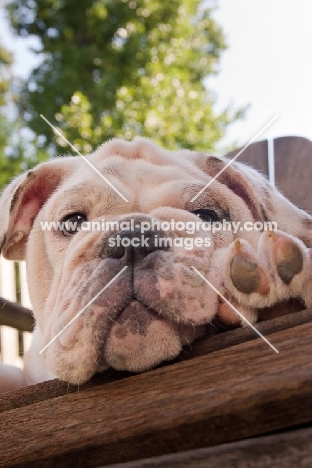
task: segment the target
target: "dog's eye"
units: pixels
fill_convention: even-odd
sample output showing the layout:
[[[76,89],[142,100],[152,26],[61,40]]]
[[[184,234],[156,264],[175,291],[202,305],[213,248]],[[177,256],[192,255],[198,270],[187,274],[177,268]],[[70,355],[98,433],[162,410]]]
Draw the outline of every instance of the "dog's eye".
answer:
[[[71,235],[77,233],[80,229],[81,228],[81,224],[87,220],[87,216],[82,213],[74,213],[67,215],[61,222],[61,229],[64,235]]]
[[[220,220],[219,216],[218,215],[215,211],[207,209],[198,209],[191,212],[194,214],[204,221],[207,222],[215,222]]]

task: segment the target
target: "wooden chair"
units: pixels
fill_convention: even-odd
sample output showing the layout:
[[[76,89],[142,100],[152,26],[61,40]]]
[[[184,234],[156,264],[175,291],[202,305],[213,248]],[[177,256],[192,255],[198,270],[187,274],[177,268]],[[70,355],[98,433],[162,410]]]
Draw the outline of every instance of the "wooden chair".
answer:
[[[248,327],[232,330],[197,341],[183,351],[178,359],[139,375],[110,371],[96,376],[88,383],[79,387],[54,380],[2,395],[0,399],[0,466],[13,467],[41,467],[45,466],[84,467],[108,466],[117,468],[146,467],[259,467],[312,467],[312,309],[292,313],[258,323],[257,328],[279,350],[278,355]],[[309,173],[312,169],[312,142],[292,137],[275,139],[276,183],[286,195],[303,208],[312,211],[312,198],[308,194]],[[250,147],[239,158],[268,173],[267,142],[259,142]]]
[[[299,137],[282,137],[274,140],[272,146],[273,151],[272,156],[275,161],[275,184],[283,194],[299,207],[312,214],[312,197],[310,193],[312,177],[312,141]],[[269,144],[267,140],[264,140],[250,145],[236,160],[249,164],[267,176],[269,175]],[[232,152],[227,155],[230,158],[234,157],[241,149]]]

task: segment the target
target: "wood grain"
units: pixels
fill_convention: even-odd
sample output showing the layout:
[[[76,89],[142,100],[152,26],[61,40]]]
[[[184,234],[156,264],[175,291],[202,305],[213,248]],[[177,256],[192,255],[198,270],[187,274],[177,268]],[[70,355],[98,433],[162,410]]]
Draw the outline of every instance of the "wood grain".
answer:
[[[231,468],[292,468],[296,467],[305,468],[310,468],[312,465],[312,450],[311,446],[312,436],[312,427],[300,430],[260,437],[247,440],[179,453],[166,455],[147,459],[106,466],[106,468],[218,468],[222,467]]]
[[[56,379],[32,386],[16,391],[0,395],[0,413],[12,409],[28,405],[71,393],[75,393],[79,391],[84,391],[98,385],[102,385],[135,375],[127,372],[121,372],[111,369],[103,373],[96,375],[87,383],[79,386],[66,383]],[[159,367],[170,366],[174,363],[192,359],[197,356],[201,356],[245,342],[257,339],[259,337],[249,328],[241,328],[206,337],[195,342],[190,346],[185,346],[179,356],[173,361],[161,364]],[[272,320],[256,324],[257,329],[267,337],[272,333],[290,328],[306,323],[312,322],[312,309],[308,309],[292,314],[282,316]]]
[[[257,339],[258,335],[249,327],[245,327],[243,328],[239,328],[219,334],[211,336],[207,336],[200,340],[196,341],[189,346],[184,348],[179,356],[176,360],[178,362],[213,352],[218,350],[223,349],[245,342]],[[266,321],[260,322],[255,324],[258,331],[267,337],[272,333],[290,328],[306,323],[312,322],[312,309],[305,310]]]
[[[0,466],[46,466],[89,467],[128,461],[203,447],[229,442],[312,421],[312,324],[308,323],[271,334],[270,341],[279,349],[280,353],[276,355],[260,338],[206,355],[117,381],[78,392],[4,412],[0,416]]]

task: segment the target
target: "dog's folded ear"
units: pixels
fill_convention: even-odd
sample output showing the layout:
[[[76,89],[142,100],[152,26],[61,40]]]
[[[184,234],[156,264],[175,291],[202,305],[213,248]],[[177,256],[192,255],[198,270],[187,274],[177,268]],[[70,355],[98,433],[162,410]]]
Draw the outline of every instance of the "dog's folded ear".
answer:
[[[69,166],[64,160],[56,159],[56,160],[41,164],[34,169],[29,171],[13,180],[4,190],[0,198],[0,214],[1,218],[0,229],[0,250],[5,258],[12,260],[23,260],[25,257],[25,249],[28,235],[31,229],[33,222],[44,203],[57,188],[68,172]]]
[[[220,158],[213,156],[208,156],[201,153],[195,157],[194,161],[201,169],[212,177],[216,177],[216,181],[225,185],[234,193],[241,198],[242,198],[248,207],[255,221],[264,221],[266,217],[264,193],[265,194],[269,185],[265,178],[255,170],[248,166],[248,170],[244,164],[235,162],[228,165],[230,161],[225,158]],[[252,172],[252,178],[249,176]]]
[[[244,200],[250,210],[255,221],[259,220],[264,221],[266,217],[264,207],[261,203],[263,201],[263,189],[266,183],[265,179],[257,172],[248,167],[248,173],[254,172],[252,180],[250,176],[244,174],[244,164],[235,162],[226,167],[229,161],[226,158],[225,161],[215,158],[209,158],[207,162],[209,172],[214,177],[218,174],[217,180],[225,185],[237,195]]]
[[[201,153],[195,153],[193,157],[194,163],[203,171],[211,177],[216,177],[216,181],[224,185],[243,200],[248,207],[253,217],[254,221],[269,222],[275,221],[275,225],[279,230],[283,230],[302,240],[308,247],[312,247],[311,233],[312,219],[309,214],[297,207],[281,194],[277,188],[272,186],[269,182],[262,174],[246,164],[238,161],[231,162],[228,158],[220,158]]]

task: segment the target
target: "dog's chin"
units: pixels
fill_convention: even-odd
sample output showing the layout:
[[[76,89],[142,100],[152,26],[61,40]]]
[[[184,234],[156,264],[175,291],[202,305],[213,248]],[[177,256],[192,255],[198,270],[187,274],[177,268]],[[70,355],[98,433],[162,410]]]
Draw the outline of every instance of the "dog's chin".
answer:
[[[182,346],[182,342],[177,327],[168,320],[160,315],[153,309],[144,305],[134,298],[119,314],[113,324],[107,339],[104,352],[105,360],[109,366],[117,370],[124,370],[132,372],[140,372],[151,369],[163,361],[173,359],[180,353]]]
[[[78,318],[71,327],[66,328],[53,345],[48,347],[45,353],[46,364],[57,377],[72,384],[83,383],[89,380],[94,374],[112,369],[137,373],[150,370],[164,361],[170,361],[179,355],[184,345],[192,343],[196,339],[204,335],[206,330],[204,324],[195,324],[187,320],[183,320],[176,314],[169,313],[165,306],[159,307],[159,301],[153,301],[157,304],[155,308],[139,299],[134,294],[130,294],[126,287],[118,288],[121,293],[114,301],[114,308],[108,309],[107,302],[94,303],[90,309],[89,313]]]
[[[205,334],[205,325],[197,326],[173,322],[150,307],[145,305],[136,299],[132,299],[129,303],[118,315],[113,324],[107,338],[104,348],[103,358],[106,364],[114,369],[132,372],[142,372],[153,368],[164,361],[171,360],[178,356],[185,344],[189,344]]]

